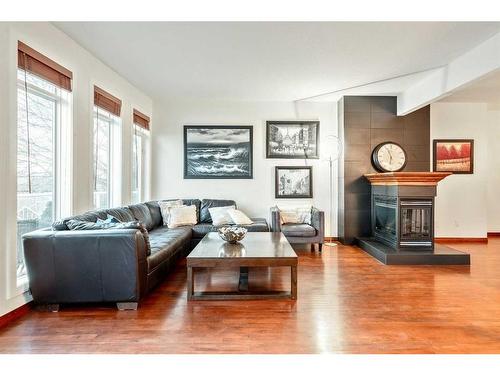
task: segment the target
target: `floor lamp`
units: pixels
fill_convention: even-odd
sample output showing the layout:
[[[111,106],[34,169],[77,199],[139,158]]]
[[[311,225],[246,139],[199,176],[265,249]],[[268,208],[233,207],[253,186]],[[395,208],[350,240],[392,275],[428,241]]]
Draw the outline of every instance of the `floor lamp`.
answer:
[[[321,159],[326,162],[328,162],[329,168],[329,196],[330,236],[332,235],[333,223],[333,163],[337,161],[342,151],[341,140],[335,135],[331,134],[326,137],[325,142],[322,146],[323,151]],[[338,245],[333,241],[333,237],[332,236],[329,241],[324,243],[324,245],[329,246],[334,246]]]

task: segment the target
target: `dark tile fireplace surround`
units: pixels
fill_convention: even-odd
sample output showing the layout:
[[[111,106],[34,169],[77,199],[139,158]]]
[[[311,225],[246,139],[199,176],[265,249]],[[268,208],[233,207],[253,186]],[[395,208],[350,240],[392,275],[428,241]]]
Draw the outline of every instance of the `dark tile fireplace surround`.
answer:
[[[346,96],[339,103],[339,134],[344,140],[344,152],[339,161],[339,240],[345,244],[357,244],[365,251],[385,264],[470,264],[470,255],[439,244],[434,244],[434,198],[436,194],[436,186],[372,186],[363,175],[377,172],[371,164],[371,152],[380,142],[391,141],[401,144],[408,154],[408,160],[404,172],[430,172],[430,110],[428,106],[405,116],[397,116],[396,111],[397,106],[396,97],[370,97]]]

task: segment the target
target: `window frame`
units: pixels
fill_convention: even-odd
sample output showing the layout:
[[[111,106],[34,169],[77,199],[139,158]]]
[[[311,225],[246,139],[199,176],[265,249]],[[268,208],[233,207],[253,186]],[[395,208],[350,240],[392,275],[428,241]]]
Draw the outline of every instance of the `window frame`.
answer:
[[[105,209],[121,205],[121,170],[123,162],[121,153],[122,147],[122,123],[121,118],[106,110],[94,104],[92,111],[92,120],[91,143],[92,147],[91,154],[92,167],[91,172],[92,178],[91,182],[92,202],[93,209]],[[97,113],[98,108],[99,119],[108,123],[108,168],[107,173],[108,189],[107,193],[108,207],[97,207],[95,203],[95,180],[96,176],[95,159],[95,147],[96,149],[94,129],[96,125]]]
[[[28,95],[34,95],[52,102],[54,106],[53,132],[52,155],[52,172],[53,176],[52,187],[52,213],[54,220],[70,214],[72,205],[72,174],[71,170],[72,160],[72,93],[61,88],[42,77],[26,72],[27,77],[33,76],[54,86],[54,92],[49,91],[29,81],[25,84],[24,77],[25,73],[23,69],[16,67],[15,88],[15,128],[14,132],[15,146],[12,156],[11,165],[15,178],[13,193],[15,194],[14,210],[15,216],[10,220],[13,234],[8,242],[9,246],[7,265],[7,298],[13,298],[23,294],[29,289],[27,273],[19,278],[17,271],[18,256],[17,252],[18,240],[17,222],[18,204],[18,184],[17,180],[18,168],[18,153],[19,131],[20,124],[19,119],[19,95],[25,95],[24,89],[28,88]]]
[[[149,142],[149,131],[143,127],[133,122],[132,142],[131,163],[132,166],[131,171],[131,199],[132,203],[140,203],[146,199],[145,189],[146,185],[147,171],[147,150]],[[136,147],[135,137],[137,136],[140,140],[140,163],[137,167],[138,171],[138,201],[134,201],[133,196],[135,180],[134,177],[134,166],[136,161],[134,156],[134,152]]]

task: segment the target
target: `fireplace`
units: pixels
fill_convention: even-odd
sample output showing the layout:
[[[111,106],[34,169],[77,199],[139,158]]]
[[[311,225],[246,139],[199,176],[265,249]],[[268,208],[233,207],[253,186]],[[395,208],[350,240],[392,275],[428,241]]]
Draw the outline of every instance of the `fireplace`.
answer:
[[[470,265],[470,255],[439,243],[434,243],[434,199],[436,195],[438,182],[451,174],[442,172],[394,172],[392,173],[382,173],[366,174],[365,177],[371,182],[371,226],[372,232],[370,237],[356,237],[357,243],[360,248],[384,264],[391,265]]]
[[[374,194],[372,198],[373,202],[372,223],[373,234],[376,239],[395,249],[433,249],[433,206],[434,202],[433,198],[411,198],[389,195]]]
[[[398,172],[394,173],[381,173],[365,175],[371,183],[371,206],[372,238],[396,250],[411,250],[432,251],[434,247],[434,200],[437,190],[437,183],[450,173],[427,172]]]

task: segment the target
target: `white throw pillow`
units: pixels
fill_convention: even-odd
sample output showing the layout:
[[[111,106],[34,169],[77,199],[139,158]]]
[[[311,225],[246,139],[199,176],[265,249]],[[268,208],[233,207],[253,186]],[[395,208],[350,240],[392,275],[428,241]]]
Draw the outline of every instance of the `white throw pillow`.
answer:
[[[227,211],[234,224],[241,225],[248,225],[253,224],[253,221],[244,213],[240,210],[234,209],[230,209]]]
[[[236,209],[235,208],[234,204],[233,206],[213,207],[208,209],[214,226],[218,226],[226,224],[232,224],[233,222],[230,215],[229,216],[228,210],[232,209]]]
[[[160,209],[163,221],[163,225],[168,225],[169,218],[170,214],[170,209],[173,207],[178,207],[183,206],[183,204],[182,200],[175,200],[173,201],[160,201],[158,202]]]
[[[195,225],[197,222],[196,207],[194,204],[189,206],[174,206],[169,209],[169,213],[168,228],[176,228],[182,226],[191,225]]]
[[[306,207],[298,207],[296,211],[297,211],[297,215],[299,216],[299,220],[301,223],[308,224],[309,224],[310,226],[312,217],[311,213],[312,207],[310,206]]]
[[[311,224],[311,214],[312,206],[306,205],[307,206],[285,207],[279,207],[280,211],[281,223],[283,224],[287,223],[302,224]]]
[[[281,224],[293,223],[296,224],[301,223],[298,213],[294,210],[280,210],[280,214]]]

